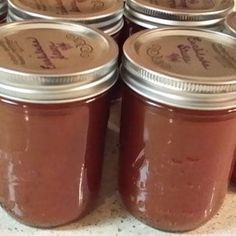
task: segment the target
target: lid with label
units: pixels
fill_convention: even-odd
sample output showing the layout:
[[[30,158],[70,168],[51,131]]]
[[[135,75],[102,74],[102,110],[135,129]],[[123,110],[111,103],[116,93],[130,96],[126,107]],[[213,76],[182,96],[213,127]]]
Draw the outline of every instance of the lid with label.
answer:
[[[176,29],[164,29],[148,30],[135,34],[128,39],[124,46],[124,56],[122,70],[122,77],[126,84],[139,94],[154,101],[182,108],[206,110],[215,110],[231,108],[236,108],[236,39],[225,34],[206,30],[194,29],[174,28]]]
[[[27,19],[41,19],[63,21],[68,21],[76,23],[82,23],[90,25],[105,31],[111,29],[109,28],[114,28],[113,31],[118,29],[119,31],[123,25],[123,1],[121,0],[59,0],[61,1],[55,0],[9,0],[9,13],[12,21],[15,21],[17,18],[22,20]]]
[[[118,47],[111,37],[101,32],[83,25],[79,25],[68,23],[62,23],[39,21],[27,21],[3,25],[0,29],[0,96],[18,101],[24,101],[32,103],[60,103],[81,100],[96,96],[108,90],[115,83],[117,75],[117,67]]]
[[[234,6],[234,0],[184,0],[186,1],[172,0],[169,1],[165,0],[126,0],[125,15],[127,14],[129,18],[130,17],[135,18],[140,20],[138,21],[146,21],[152,24],[166,25],[175,26],[208,26],[216,24],[222,21],[226,16],[232,10]]]
[[[227,16],[226,21],[226,26],[228,30],[232,33],[232,35],[236,36],[236,12],[233,12]]]

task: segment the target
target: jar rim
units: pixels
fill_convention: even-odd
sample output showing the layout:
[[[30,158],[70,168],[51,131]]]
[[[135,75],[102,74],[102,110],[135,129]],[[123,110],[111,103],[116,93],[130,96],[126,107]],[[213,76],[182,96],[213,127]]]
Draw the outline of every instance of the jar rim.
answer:
[[[62,15],[50,12],[50,13],[46,11],[42,12],[39,10],[31,8],[27,5],[25,5],[18,0],[9,0],[9,13],[12,19],[16,18],[24,20],[27,19],[42,19],[46,20],[65,21],[73,23],[82,23],[94,27],[101,29],[104,28],[108,31],[110,27],[111,29],[116,21],[118,25],[122,19],[123,13],[123,0],[118,0],[109,8],[101,12],[87,13],[69,13],[65,15]]]
[[[182,108],[205,110],[217,110],[227,108],[236,108],[236,99],[236,43],[234,38],[221,33],[217,33],[212,31],[189,28],[183,28],[169,29],[163,29],[147,30],[135,34],[128,39],[124,46],[124,57],[121,72],[124,82],[135,91],[145,97],[170,105]],[[220,58],[214,59],[214,56],[222,57],[227,56],[235,62],[230,68],[223,68],[223,64],[227,61]],[[193,39],[197,41],[202,38],[201,47],[196,44],[191,45],[189,39]],[[204,66],[208,67],[208,60],[212,60],[212,67],[209,71],[205,72]],[[184,59],[180,57],[179,51],[186,54]],[[205,59],[202,55],[206,51],[209,58]],[[226,46],[217,42],[230,44]],[[180,45],[184,45],[181,49],[176,47]],[[175,60],[177,55],[180,60]],[[223,69],[218,76],[217,73]],[[194,75],[197,70],[198,75]],[[227,54],[229,50],[231,54]],[[185,59],[190,61],[184,61]],[[217,60],[223,60],[219,62]]]
[[[178,20],[174,21],[170,19],[162,18],[158,18],[158,22],[156,17],[151,16],[135,11],[126,4],[124,10],[124,16],[128,19],[136,24],[137,24],[148,29],[159,28],[159,27],[168,26],[188,27],[201,27],[214,26],[224,21],[224,18],[214,19],[210,19],[202,21],[180,21]]]
[[[226,16],[233,8],[234,4],[234,0],[229,0],[222,6],[217,7],[219,8],[204,10],[178,9],[175,9],[166,7],[162,7],[151,3],[144,0],[127,0],[125,8],[125,11],[139,20],[140,22],[144,20],[149,22],[152,24],[157,24],[157,17],[159,24],[175,26],[186,26],[190,27],[205,26],[215,24],[222,21]]]
[[[105,33],[111,36],[112,36],[117,33],[123,28],[124,24],[124,22],[123,15],[120,15],[119,17],[103,22],[105,23],[92,24],[88,26],[93,27],[100,29],[98,30],[102,30]],[[14,15],[13,15],[11,11],[9,11],[7,16],[9,24],[11,22],[23,21],[25,19],[18,17],[20,16]],[[76,24],[82,24],[77,22]],[[37,20],[36,18],[35,20]]]
[[[78,25],[64,22],[40,21],[32,20],[34,21],[17,22],[3,25],[0,30],[0,37],[1,41],[0,50],[3,54],[5,59],[0,60],[0,73],[1,77],[0,86],[0,96],[18,101],[23,101],[33,103],[62,103],[81,100],[96,96],[108,90],[115,83],[117,76],[118,47],[112,38],[106,34],[100,31],[84,25]],[[102,56],[105,51],[106,57]],[[11,49],[14,48],[14,53]]]

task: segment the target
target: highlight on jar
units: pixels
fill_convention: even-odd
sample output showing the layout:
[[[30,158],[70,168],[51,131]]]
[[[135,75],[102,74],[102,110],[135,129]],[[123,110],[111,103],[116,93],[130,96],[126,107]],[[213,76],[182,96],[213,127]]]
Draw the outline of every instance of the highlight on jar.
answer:
[[[178,232],[193,230],[209,221],[218,212],[224,200],[234,162],[234,154],[236,146],[236,42],[234,38],[225,34],[206,30],[181,28],[167,29],[146,30],[135,34],[128,39],[124,46],[124,56],[121,72],[125,86],[123,93],[121,121],[119,190],[123,201],[128,211],[141,221],[160,230]]]
[[[7,15],[7,0],[0,0],[0,24],[5,23]]]
[[[7,24],[0,28],[0,72],[1,76],[0,85],[0,177],[0,204],[9,214],[21,222],[29,225],[48,228],[65,224],[80,218],[93,209],[99,189],[102,167],[106,127],[109,113],[110,91],[117,79],[118,48],[115,42],[111,37],[96,30],[82,25],[41,21],[29,21]]]
[[[227,15],[233,10],[234,4],[234,0],[224,0],[208,1],[204,0],[194,1],[170,1],[162,0],[158,1],[136,0],[127,0],[125,6],[124,14],[125,16],[125,23],[124,32],[126,38],[134,33],[144,29],[148,29],[168,27],[189,27],[204,28],[211,29],[217,31],[221,31],[221,28],[224,27],[224,20]]]

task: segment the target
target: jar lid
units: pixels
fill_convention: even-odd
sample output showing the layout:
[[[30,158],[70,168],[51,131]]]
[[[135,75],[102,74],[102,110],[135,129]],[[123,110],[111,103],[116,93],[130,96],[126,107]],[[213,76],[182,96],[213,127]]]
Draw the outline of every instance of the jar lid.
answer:
[[[62,21],[69,21],[75,23],[82,23],[104,30],[114,27],[114,24],[122,24],[119,22],[123,21],[123,0],[85,0],[81,1],[55,0],[40,1],[30,0],[9,0],[9,11],[11,15],[12,21],[16,18],[21,18],[22,20],[29,19],[40,19]]]
[[[108,90],[115,83],[117,75],[117,67],[118,47],[111,37],[95,29],[82,25],[78,25],[70,23],[63,23],[40,21],[26,21],[2,25],[0,29],[0,96],[18,101],[23,101],[33,103],[60,103],[81,100],[96,96]]]
[[[236,36],[236,12],[233,12],[227,16],[226,21],[226,26],[229,31],[235,36]]]
[[[127,85],[141,95],[155,101],[177,107],[190,109],[209,110],[218,110],[232,108],[236,108],[236,43],[235,38],[222,33],[205,30],[187,28],[163,29],[149,30],[143,31],[135,34],[128,39],[124,46],[124,57],[121,71],[123,79]]]
[[[216,24],[222,21],[226,16],[234,7],[234,0],[216,0],[214,1],[210,0],[188,1],[179,1],[175,0],[171,1],[161,0],[127,0],[126,5],[127,3],[129,13],[136,16],[135,14],[139,13],[141,18],[139,19],[143,20],[158,24],[168,25],[175,26],[189,26],[193,27],[202,26],[206,26]]]

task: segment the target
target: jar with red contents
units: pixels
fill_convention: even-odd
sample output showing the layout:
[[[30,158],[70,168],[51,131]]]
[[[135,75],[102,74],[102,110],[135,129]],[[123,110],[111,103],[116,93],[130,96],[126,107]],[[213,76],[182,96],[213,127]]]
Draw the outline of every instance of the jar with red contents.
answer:
[[[0,24],[5,23],[7,14],[7,0],[0,0]]]
[[[105,136],[109,111],[110,90],[117,80],[117,70],[118,48],[114,40],[107,35],[86,26],[67,23],[61,23],[40,21],[24,22],[6,24],[0,28],[0,76],[0,134],[0,204],[8,213],[23,223],[39,227],[52,227],[68,223],[82,217],[91,210],[95,202],[99,189],[102,167]]]
[[[236,43],[234,38],[224,34],[206,30],[178,28],[170,29],[147,30],[135,34],[128,39],[124,46],[124,59],[121,72],[125,85],[122,103],[120,146],[120,167],[119,190],[124,203],[128,210],[136,217],[147,224],[165,231],[186,231],[194,229],[210,220],[219,210],[226,194],[236,145]]]
[[[126,39],[130,35],[141,30],[146,29],[169,27],[188,27],[205,28],[212,29],[219,32],[223,24],[226,16],[233,8],[234,4],[234,0],[226,0],[208,1],[204,0],[196,1],[178,1],[174,0],[172,1],[162,0],[158,1],[152,0],[127,0],[126,2],[124,14],[126,19],[125,22],[124,32],[125,30],[124,36]]]

